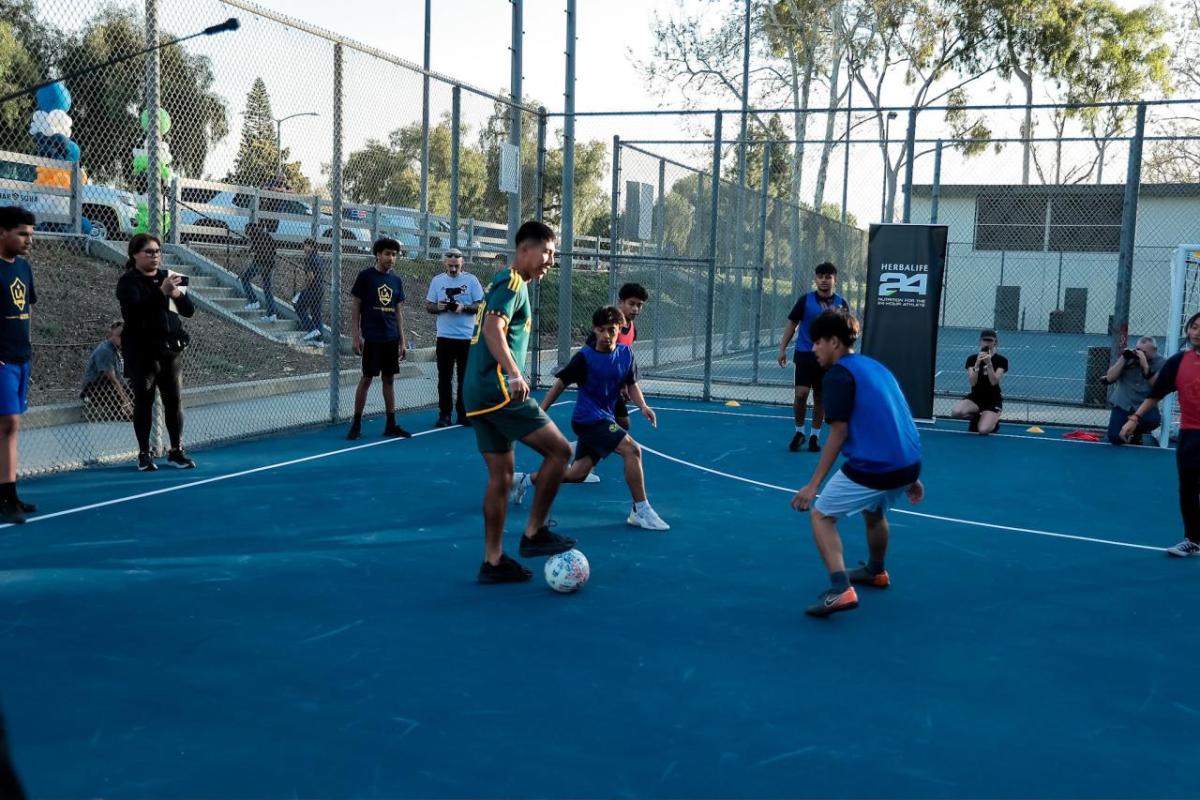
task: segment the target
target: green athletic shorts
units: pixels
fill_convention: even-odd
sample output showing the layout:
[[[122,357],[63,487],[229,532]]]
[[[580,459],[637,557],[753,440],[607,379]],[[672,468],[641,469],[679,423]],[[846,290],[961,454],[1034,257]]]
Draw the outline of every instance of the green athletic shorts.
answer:
[[[511,403],[495,411],[471,416],[470,419],[476,436],[478,448],[481,453],[505,453],[513,450],[515,442],[553,422],[532,397],[518,403]]]

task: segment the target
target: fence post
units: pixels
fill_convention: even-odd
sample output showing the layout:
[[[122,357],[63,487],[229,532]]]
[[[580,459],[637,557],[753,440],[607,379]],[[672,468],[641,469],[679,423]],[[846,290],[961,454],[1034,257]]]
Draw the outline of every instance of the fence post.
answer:
[[[453,239],[456,246],[458,234],[460,174],[461,94],[461,86],[455,85],[452,90],[451,135],[450,218]],[[467,245],[469,253],[472,248],[474,229],[473,221],[468,220],[468,240]]]
[[[544,215],[545,168],[546,152],[546,111],[544,107],[539,107],[538,116],[535,188],[535,220],[542,222]],[[531,372],[533,380],[531,387],[537,388],[540,384],[541,320],[540,297],[541,281],[537,281],[532,284],[531,300],[534,340],[532,350]]]
[[[339,366],[342,330],[341,316],[342,300],[341,276],[342,268],[342,230],[340,222],[342,214],[342,168],[343,146],[342,135],[343,115],[343,46],[340,42],[334,45],[333,131],[331,171],[332,218],[335,222],[331,232],[331,284],[330,288],[331,324],[333,343],[330,349],[330,421],[336,423],[340,417],[340,371]]]
[[[763,150],[763,171],[760,202],[758,251],[753,292],[753,333],[752,348],[753,368],[752,383],[757,383],[759,376],[759,355],[761,331],[763,276],[763,267],[766,256],[766,235],[767,211],[769,199],[770,146]]]
[[[431,40],[431,22],[432,0],[424,0],[424,37],[423,66],[425,71],[422,76],[422,123],[421,162],[419,210],[424,219],[425,242],[423,250],[423,257],[428,260],[429,254],[428,236],[429,230],[429,210],[428,197],[429,175],[430,96]]]
[[[935,151],[934,170],[933,181],[931,191],[931,204],[930,223],[935,225],[938,221],[940,197],[940,184],[942,160],[943,148],[943,140],[939,138],[936,143]]]
[[[250,199],[250,205],[248,209],[248,223],[256,223],[258,219],[259,207],[259,187],[252,187]]]
[[[509,144],[516,149],[516,167],[517,175],[515,191],[508,193],[508,231],[507,240],[514,243],[516,233],[521,223],[521,181],[522,107],[523,27],[523,0],[510,0],[512,5],[511,54],[511,99],[512,105],[510,111]]]
[[[82,235],[82,177],[79,161],[72,162],[70,181],[71,194],[70,201],[70,220],[71,232],[77,235]],[[109,231],[108,236],[115,236],[117,232]],[[171,230],[175,228],[174,223]]]
[[[429,230],[429,212],[422,212],[421,254],[422,260],[428,260],[430,256],[430,248],[429,241],[430,237]],[[378,206],[376,206],[376,217],[378,214]]]
[[[321,216],[322,198],[318,195],[314,194],[312,198],[312,208],[311,237],[314,241],[319,242],[320,232]]]
[[[915,155],[915,143],[917,110],[914,106],[909,112],[906,140],[906,154],[905,177],[902,222],[911,223],[911,209],[912,189]]]
[[[720,185],[722,112],[718,109],[715,113],[712,165],[712,180],[711,205],[709,219],[709,250],[708,295],[705,302],[706,326],[702,400],[706,402],[711,400],[712,359],[714,316],[714,296],[715,292],[717,232],[719,217],[719,203]]]
[[[656,220],[657,224],[656,239],[656,255],[658,259],[655,269],[655,297],[662,297],[662,273],[667,264],[661,260],[664,256],[665,229],[666,225],[665,182],[665,159],[659,158],[657,207]],[[660,323],[660,315],[656,310],[654,314],[652,363],[656,368],[659,364],[660,342],[664,328]]]
[[[621,158],[620,139],[619,135],[613,137],[612,187],[611,196],[610,225],[609,295],[609,301],[615,304],[618,287],[618,260],[620,232],[619,225]]]
[[[1139,195],[1146,114],[1146,103],[1138,103],[1135,132],[1130,144],[1119,249],[1118,275],[1112,335],[1113,358],[1119,356],[1126,343],[1128,335],[1137,211]]]
[[[698,258],[702,256],[702,246],[700,238],[702,215],[705,206],[704,173],[697,173],[697,194],[695,206],[694,225],[694,231],[692,235],[693,250],[690,255]],[[691,341],[691,357],[694,361],[698,356],[698,339],[695,328],[696,312],[700,308],[702,299],[698,280],[693,280],[692,316],[693,326]]]
[[[147,181],[147,230],[152,235],[160,237],[162,220],[160,190],[160,169],[159,148],[161,136],[159,125],[159,107],[160,61],[158,17],[158,0],[145,0],[146,47],[154,49],[148,55],[146,63],[145,92],[145,112],[147,116],[147,136],[146,140],[148,160]]]
[[[180,244],[180,234],[178,228],[180,194],[179,177],[176,175],[172,177],[169,192],[169,229],[167,235],[169,244]]]
[[[380,237],[380,208],[379,204],[373,204],[371,214],[371,224],[370,233],[372,246]]]
[[[564,252],[560,259],[558,322],[558,364],[565,365],[570,358],[573,303],[572,289],[575,242],[574,212],[575,154],[575,120],[576,10],[576,0],[566,0],[566,43],[563,134],[562,201],[562,247]]]

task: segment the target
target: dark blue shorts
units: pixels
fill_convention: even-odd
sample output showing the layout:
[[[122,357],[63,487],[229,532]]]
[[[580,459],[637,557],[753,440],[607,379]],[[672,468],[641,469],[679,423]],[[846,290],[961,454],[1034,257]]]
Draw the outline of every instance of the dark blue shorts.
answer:
[[[28,394],[30,371],[30,363],[0,363],[0,416],[19,415],[25,413],[28,407]]]
[[[598,463],[617,449],[627,436],[627,432],[613,421],[603,420],[597,422],[583,423],[572,422],[572,428],[577,438],[575,458],[577,460],[587,457]]]

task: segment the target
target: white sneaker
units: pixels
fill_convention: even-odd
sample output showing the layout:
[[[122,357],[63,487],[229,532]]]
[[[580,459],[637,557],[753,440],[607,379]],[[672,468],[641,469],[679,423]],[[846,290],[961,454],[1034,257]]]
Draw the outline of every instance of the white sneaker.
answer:
[[[671,528],[649,505],[641,511],[632,510],[627,520],[627,524],[633,526],[649,530],[665,531]]]
[[[1200,545],[1186,539],[1176,545],[1166,549],[1167,554],[1174,557],[1188,557],[1200,555]]]
[[[599,476],[592,470],[585,478],[582,482],[585,483],[599,483],[601,480]]]
[[[272,323],[278,320],[277,315],[271,314],[267,314],[260,319],[264,322]]]
[[[509,501],[514,504],[518,505],[522,504],[526,494],[532,485],[529,474],[518,472],[514,474],[514,482],[509,494]]]
[[[306,333],[302,338],[305,341],[310,341],[321,337],[321,331],[318,329],[313,329]]]
[[[258,310],[261,308],[261,304],[257,301],[248,302],[244,307],[245,310]]]

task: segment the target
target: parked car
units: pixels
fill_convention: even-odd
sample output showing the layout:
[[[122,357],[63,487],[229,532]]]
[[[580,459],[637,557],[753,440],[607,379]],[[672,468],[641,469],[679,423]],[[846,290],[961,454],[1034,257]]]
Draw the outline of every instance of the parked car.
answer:
[[[91,237],[101,239],[115,239],[126,238],[132,234],[137,224],[137,199],[135,195],[115,188],[87,183],[82,185],[80,193],[82,215],[91,223]],[[45,193],[36,182],[37,166],[4,159],[0,152],[0,204],[18,205],[34,213],[35,217],[62,216],[69,214],[69,197]],[[60,230],[65,226],[52,223],[45,228]]]
[[[253,196],[247,193],[196,187],[183,187],[180,191],[179,225],[212,228],[244,235]],[[310,203],[300,198],[282,198],[268,196],[259,198],[259,211],[280,214],[295,215],[304,219],[279,219],[269,217],[259,220],[272,233],[282,236],[309,237],[312,232],[313,209]],[[368,228],[353,226],[342,226],[342,239],[369,243],[371,234]],[[331,238],[333,233],[332,216],[321,212],[319,224],[319,237]]]
[[[397,240],[405,250],[407,255],[412,256],[421,250],[421,213],[415,210],[390,207],[380,207],[379,230],[381,236],[389,236]],[[453,246],[449,221],[431,214],[429,224],[429,247],[436,250]],[[348,220],[360,224],[371,226],[372,209],[360,206],[352,206],[343,208],[343,217]],[[467,225],[460,223],[457,247],[466,247],[469,238]]]

